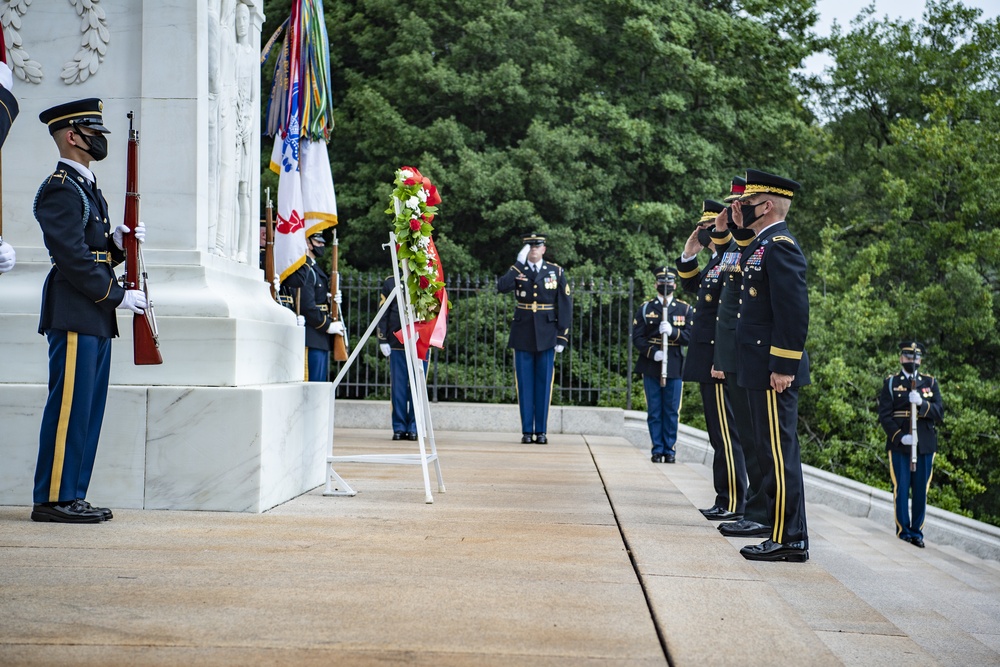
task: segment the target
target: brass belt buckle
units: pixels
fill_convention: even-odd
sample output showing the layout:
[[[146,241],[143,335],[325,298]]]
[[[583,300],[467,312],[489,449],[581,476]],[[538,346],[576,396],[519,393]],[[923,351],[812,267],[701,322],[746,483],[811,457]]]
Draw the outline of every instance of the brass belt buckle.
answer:
[[[536,313],[538,308],[538,306],[537,302],[533,302],[531,308],[533,313]]]

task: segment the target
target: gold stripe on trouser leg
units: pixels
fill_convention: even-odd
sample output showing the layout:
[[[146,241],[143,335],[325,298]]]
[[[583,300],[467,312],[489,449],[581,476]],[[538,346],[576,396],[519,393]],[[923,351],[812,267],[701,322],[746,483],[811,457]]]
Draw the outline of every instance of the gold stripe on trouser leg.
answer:
[[[932,453],[931,466],[931,470],[929,471],[927,485],[925,491],[925,500],[928,494],[929,496],[929,491],[933,474],[933,463],[936,456],[936,452]],[[924,523],[923,521],[918,529],[922,532]],[[924,515],[926,519],[926,510]]]
[[[898,484],[895,474],[891,449],[889,455],[889,468],[891,480],[893,488],[893,511],[894,521],[896,525],[896,535],[899,536],[902,532],[902,526],[898,520],[897,502]]]
[[[304,381],[309,381],[309,371],[308,354],[309,348],[305,346],[304,365]]]
[[[520,403],[519,390],[518,382],[517,363],[516,359],[517,355],[517,350],[512,350],[514,357],[514,366],[515,392],[515,397],[518,403]]]
[[[78,346],[78,332],[67,332],[67,336],[64,363],[64,372],[63,389],[54,447],[53,460],[51,471],[49,502],[58,502],[65,456],[66,443],[74,393]]]
[[[736,480],[733,454],[725,407],[723,388],[721,383],[715,383],[715,392],[716,410],[718,415],[723,444],[725,458],[727,469],[727,477],[729,493],[729,498],[728,511],[735,512],[737,503],[736,494]]]
[[[785,513],[785,484],[783,460],[780,439],[780,424],[778,417],[776,394],[774,390],[767,390],[765,394],[769,426],[770,439],[776,479],[775,496],[775,517],[772,535],[772,540],[779,543],[783,542],[784,519]]]

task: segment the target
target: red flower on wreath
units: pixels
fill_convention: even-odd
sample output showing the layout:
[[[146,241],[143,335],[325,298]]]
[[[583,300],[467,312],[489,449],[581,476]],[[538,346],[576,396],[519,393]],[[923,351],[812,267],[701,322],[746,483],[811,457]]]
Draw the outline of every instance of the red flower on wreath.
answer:
[[[419,276],[419,287],[422,289],[427,289],[430,285],[430,280],[425,276]]]
[[[420,230],[422,223],[421,219],[415,218],[411,218],[409,222],[409,226],[412,231],[416,231]]]

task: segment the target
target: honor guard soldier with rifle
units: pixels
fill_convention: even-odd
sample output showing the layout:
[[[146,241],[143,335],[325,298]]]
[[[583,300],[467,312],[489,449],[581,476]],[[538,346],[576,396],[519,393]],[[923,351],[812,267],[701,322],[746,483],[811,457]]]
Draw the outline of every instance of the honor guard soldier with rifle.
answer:
[[[8,135],[13,122],[19,112],[19,107],[16,99],[11,92],[13,80],[12,73],[6,62],[0,61],[0,146],[1,148]],[[14,249],[10,244],[3,241],[2,234],[2,217],[0,217],[0,275],[13,269],[16,262],[16,254]],[[0,47],[3,51],[0,56],[5,57],[2,35],[0,35]]]
[[[936,424],[943,420],[944,408],[939,385],[934,377],[918,372],[925,348],[918,342],[902,342],[900,346],[901,371],[885,379],[878,401],[878,417],[887,437],[886,446],[890,456],[890,471],[893,487],[897,537],[920,548],[924,548],[923,531],[927,494],[932,474],[934,456],[937,449],[937,437]],[[907,505],[912,492],[912,514]]]
[[[412,390],[410,383],[404,344],[396,335],[402,328],[398,301],[394,299],[378,324],[376,331],[381,353],[390,360],[390,392],[392,415],[393,440],[405,440],[416,441],[418,437]],[[394,275],[389,275],[382,284],[379,308],[392,294],[396,284]],[[423,370],[426,374],[428,361],[423,360]],[[405,289],[400,295],[405,299]]]
[[[682,347],[687,345],[690,338],[691,308],[688,304],[675,298],[676,274],[672,268],[663,267],[654,270],[658,296],[643,304],[633,316],[631,340],[639,353],[634,371],[642,376],[647,406],[647,423],[652,444],[651,461],[655,463],[674,463],[676,459],[675,445],[678,427],[678,416],[682,394],[682,377],[684,361]]]
[[[314,233],[307,238],[307,255],[304,263],[281,284],[282,293],[291,298],[300,322],[305,328],[305,343],[307,354],[308,382],[327,382],[329,377],[330,354],[332,347],[331,335],[345,333],[343,322],[331,320],[328,300],[329,276],[316,260],[322,258],[325,248],[325,241],[321,233]],[[340,292],[332,298],[339,304],[341,297]]]
[[[806,261],[798,242],[790,233],[785,218],[799,184],[789,179],[755,170],[747,170],[745,193],[732,207],[739,210],[743,228],[753,230],[756,235],[743,252],[740,260],[742,279],[736,334],[738,349],[737,384],[747,391],[761,468],[764,475],[763,488],[771,507],[772,529],[770,538],[759,544],[745,546],[740,553],[749,560],[804,562],[808,559],[808,540],[803,479],[797,430],[798,416],[798,388],[810,383],[808,355],[804,351],[809,319],[809,307],[806,280]]]
[[[724,278],[721,265],[722,254],[717,251],[711,237],[711,231],[719,214],[726,210],[725,204],[711,200],[704,200],[702,215],[698,225],[687,240],[682,254],[676,264],[682,287],[689,292],[697,294],[683,374],[683,381],[699,383],[709,440],[714,450],[713,465],[713,479],[716,496],[712,508],[700,510],[707,519],[721,521],[737,521],[743,518],[746,487],[746,471],[738,434],[733,423],[733,413],[725,391],[724,380],[712,377],[718,306]],[[704,269],[698,270],[697,254],[703,249],[708,249],[712,255]]]
[[[522,235],[523,246],[514,264],[497,282],[498,293],[515,292],[516,304],[507,347],[514,349],[516,387],[522,427],[522,443],[547,444],[547,418],[551,397],[554,367],[554,355],[563,351],[569,343],[569,332],[572,314],[572,301],[564,270],[558,265],[544,260],[546,238],[536,233]]]
[[[94,524],[112,518],[111,510],[92,506],[86,501],[106,406],[111,358],[111,339],[118,336],[116,308],[143,315],[148,302],[142,290],[125,290],[116,280],[113,268],[124,261],[123,236],[132,230],[121,224],[112,230],[107,204],[88,165],[108,156],[101,100],[91,98],[63,104],[43,111],[38,118],[46,124],[61,154],[55,172],[43,182],[36,195],[34,209],[52,265],[43,287],[39,332],[47,337],[49,348],[49,392],[42,418],[34,484],[32,521]],[[133,232],[140,243],[145,241],[145,226],[140,221]]]

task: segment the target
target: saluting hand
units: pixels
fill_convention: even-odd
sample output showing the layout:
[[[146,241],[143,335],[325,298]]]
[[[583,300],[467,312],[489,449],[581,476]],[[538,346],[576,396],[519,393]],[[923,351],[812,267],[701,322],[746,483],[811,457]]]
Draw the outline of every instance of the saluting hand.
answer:
[[[517,261],[523,264],[525,263],[531,247],[527,244],[525,244],[518,254],[517,257]]]
[[[704,228],[702,225],[697,225],[689,236],[685,243],[683,251],[683,255],[685,258],[689,258],[693,257],[705,247],[698,241],[697,235],[700,230]]]

